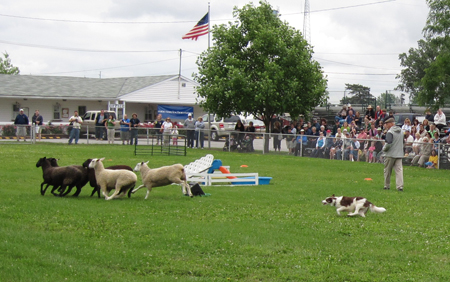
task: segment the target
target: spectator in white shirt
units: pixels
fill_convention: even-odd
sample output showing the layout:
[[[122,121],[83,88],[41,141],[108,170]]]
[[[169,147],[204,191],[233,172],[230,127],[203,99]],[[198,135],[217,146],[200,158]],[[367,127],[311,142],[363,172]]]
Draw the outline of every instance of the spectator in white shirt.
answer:
[[[443,130],[441,129],[446,126],[446,117],[441,108],[437,111],[437,112],[435,116],[434,117],[434,122],[439,130],[439,131]]]

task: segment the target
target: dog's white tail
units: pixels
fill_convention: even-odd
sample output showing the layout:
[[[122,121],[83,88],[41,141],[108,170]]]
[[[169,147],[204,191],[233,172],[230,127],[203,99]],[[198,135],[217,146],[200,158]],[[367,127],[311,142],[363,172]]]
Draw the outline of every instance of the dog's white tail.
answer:
[[[371,203],[370,208],[371,212],[378,213],[382,213],[386,211],[386,209],[382,207],[378,207],[372,204]]]

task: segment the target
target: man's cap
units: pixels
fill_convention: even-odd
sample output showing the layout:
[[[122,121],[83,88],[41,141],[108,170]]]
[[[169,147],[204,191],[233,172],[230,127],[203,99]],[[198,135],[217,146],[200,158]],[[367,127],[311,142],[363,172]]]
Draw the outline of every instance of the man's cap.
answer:
[[[25,111],[22,109],[18,110],[21,111]]]
[[[302,129],[299,131],[303,132],[306,130]]]
[[[189,112],[188,117],[192,117],[192,114],[190,113]]]
[[[329,133],[332,131],[330,130],[325,131],[328,133]]]
[[[304,129],[305,128],[309,126],[306,124],[303,125]]]
[[[394,118],[390,118],[386,120],[385,123],[388,123],[395,122]]]
[[[377,128],[378,131],[382,131],[382,128],[380,127]]]
[[[342,130],[345,132],[347,132],[347,129]]]
[[[371,109],[372,109],[372,106],[370,105],[366,108]]]

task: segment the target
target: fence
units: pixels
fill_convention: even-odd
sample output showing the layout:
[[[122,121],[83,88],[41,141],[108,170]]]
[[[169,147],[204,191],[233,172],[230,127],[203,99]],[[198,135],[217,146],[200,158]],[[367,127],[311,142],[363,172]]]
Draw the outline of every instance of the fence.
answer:
[[[273,134],[261,132],[252,133],[251,145],[254,153],[261,154],[290,154],[294,157],[315,157],[315,141],[319,136],[305,136],[311,140],[307,143],[297,143],[290,145],[294,148],[289,151],[285,134]],[[171,145],[166,147],[156,145],[157,137],[153,128],[140,128],[138,133],[139,145],[135,147],[135,154],[177,154],[186,155],[186,129],[179,127],[178,146]],[[242,132],[227,131],[227,136],[216,141],[208,139],[210,132],[205,129],[205,148],[214,149],[221,149],[225,151],[230,151],[249,152],[246,150],[242,150],[242,142],[236,140],[234,145],[230,144],[240,133],[246,135]],[[67,143],[69,135],[69,131],[67,126],[58,125],[42,127],[42,140],[49,142]],[[449,138],[442,138],[439,143],[433,144],[438,154],[438,169],[450,169],[450,144],[446,142]],[[338,159],[344,161],[350,159],[353,153],[353,161],[367,161],[367,151],[364,151],[364,145],[361,144],[358,154],[350,150],[341,150],[339,155],[337,149],[333,159]],[[1,142],[9,142],[17,140],[16,133],[16,129],[14,125],[0,125],[0,135],[3,141]],[[86,128],[86,133],[81,135],[79,143],[86,144],[106,144],[105,141],[95,140],[95,135]],[[27,144],[33,144],[37,143],[34,126],[26,126],[26,137],[19,137],[22,139],[26,138],[27,142],[21,142]],[[281,150],[276,152],[273,148],[273,140],[281,138]],[[416,155],[414,152],[404,157],[403,163],[409,165]],[[330,158],[329,151],[324,151],[324,153],[318,152],[317,157]],[[120,130],[116,130],[116,141],[120,134]],[[358,140],[362,143],[368,140]],[[378,158],[377,162],[383,161]],[[297,137],[300,135],[296,135],[292,137]]]
[[[148,136],[151,143],[147,146],[140,146],[135,143],[134,148],[134,155],[143,155],[147,154],[154,155],[182,155],[186,156],[186,152],[187,144],[186,136],[177,134],[168,134],[166,135],[160,135],[162,138],[156,135]],[[163,139],[166,138],[166,140]]]

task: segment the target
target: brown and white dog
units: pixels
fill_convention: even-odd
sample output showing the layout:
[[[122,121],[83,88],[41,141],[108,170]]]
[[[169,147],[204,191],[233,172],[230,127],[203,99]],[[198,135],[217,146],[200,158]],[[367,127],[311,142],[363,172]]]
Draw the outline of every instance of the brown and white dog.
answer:
[[[341,211],[345,211],[350,212],[348,216],[360,215],[360,216],[364,217],[370,207],[371,212],[378,213],[382,213],[386,211],[386,209],[382,207],[377,207],[370,202],[366,198],[360,197],[348,197],[342,196],[336,197],[333,193],[332,197],[329,197],[322,201],[323,205],[329,205],[337,207],[337,213],[339,216]]]

